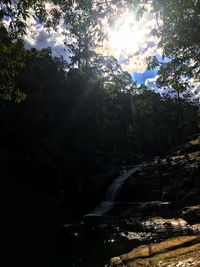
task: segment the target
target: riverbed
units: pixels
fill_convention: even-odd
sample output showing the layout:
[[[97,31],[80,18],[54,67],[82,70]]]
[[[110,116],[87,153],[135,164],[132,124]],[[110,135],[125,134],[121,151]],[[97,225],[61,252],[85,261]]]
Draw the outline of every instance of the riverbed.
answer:
[[[81,221],[75,224],[64,224],[60,226],[59,235],[58,257],[60,266],[71,267],[103,267],[109,264],[111,258],[115,256],[124,254],[143,244],[148,245],[161,242],[170,238],[185,236],[195,236],[200,234],[200,228],[198,224],[198,218],[190,221],[186,220],[181,216],[182,212],[179,204],[175,202],[161,201],[161,199],[150,201],[140,201],[130,202],[120,201],[120,193],[121,189],[130,176],[134,179],[134,175],[138,177],[140,170],[139,165],[134,167],[122,173],[111,185],[108,189],[105,199],[92,211],[82,217]]]

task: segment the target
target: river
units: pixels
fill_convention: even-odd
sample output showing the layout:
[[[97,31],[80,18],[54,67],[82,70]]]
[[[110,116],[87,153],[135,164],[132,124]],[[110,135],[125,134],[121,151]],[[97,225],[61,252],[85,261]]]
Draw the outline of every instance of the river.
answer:
[[[119,198],[120,192],[122,187],[127,180],[135,175],[141,170],[141,166],[137,165],[128,170],[124,170],[122,174],[111,184],[107,191],[105,199],[91,212],[83,217],[81,222],[75,225],[64,225],[61,232],[62,236],[61,246],[63,250],[63,254],[60,258],[61,266],[70,267],[104,267],[112,257],[127,252],[141,244],[148,244],[165,240],[166,238],[191,233],[191,227],[182,219],[177,218],[175,213],[176,209],[171,202],[163,202],[159,199],[155,201],[142,202],[120,203]],[[123,216],[120,215],[120,210],[127,210],[130,209],[133,215]],[[165,219],[167,215],[170,219]]]

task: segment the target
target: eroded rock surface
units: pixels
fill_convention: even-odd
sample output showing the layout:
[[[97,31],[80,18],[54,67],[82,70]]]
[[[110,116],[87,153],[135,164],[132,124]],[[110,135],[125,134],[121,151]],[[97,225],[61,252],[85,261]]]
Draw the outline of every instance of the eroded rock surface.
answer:
[[[158,160],[154,160],[154,158],[150,161],[144,163],[142,167],[142,171],[130,178],[122,189],[121,200],[126,202],[137,201],[152,201],[160,199],[162,201],[184,202],[190,204],[197,204],[200,194],[200,136],[198,136],[179,147],[165,158],[161,158]]]
[[[178,236],[180,237],[171,238],[159,243],[147,245],[143,245],[138,247],[127,253],[117,257],[113,257],[110,262],[109,267],[153,267],[175,266],[178,267],[200,266],[200,236]]]
[[[121,232],[121,236],[130,240],[139,240],[143,244],[120,256],[114,257],[110,260],[109,267],[192,267],[200,267],[200,205],[199,201],[200,191],[200,135],[187,140],[187,142],[172,152],[165,158],[144,162],[140,172],[130,178],[123,187],[121,193],[121,201],[123,205],[118,205],[112,214],[119,214],[123,217],[125,217],[127,222],[124,228],[125,230]]]

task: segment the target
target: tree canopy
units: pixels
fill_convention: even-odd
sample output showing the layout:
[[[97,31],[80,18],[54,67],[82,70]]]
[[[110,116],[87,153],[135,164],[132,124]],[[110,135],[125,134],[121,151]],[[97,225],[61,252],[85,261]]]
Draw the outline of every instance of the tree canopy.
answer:
[[[197,80],[199,80],[199,42],[200,38],[199,27],[200,21],[199,17],[200,7],[200,2],[195,0],[187,1],[183,0],[179,1],[168,1],[156,0],[152,2],[153,11],[156,15],[159,22],[156,29],[153,30],[153,34],[157,35],[160,39],[159,46],[163,52],[163,57],[168,58],[167,62],[159,62],[155,57],[150,60],[149,68],[150,67],[160,66],[160,78],[158,81],[158,85],[171,87],[180,93],[189,87],[188,80],[192,77]]]
[[[0,160],[0,172],[5,177],[2,188],[10,205],[4,217],[9,218],[9,233],[12,239],[6,237],[9,249],[9,255],[13,255],[10,247],[13,237],[17,236],[13,248],[17,256],[32,259],[30,266],[41,266],[54,264],[50,257],[51,264],[45,263],[44,247],[51,252],[54,236],[49,236],[49,232],[57,232],[59,227],[66,222],[68,225],[62,238],[66,239],[68,228],[72,229],[75,238],[74,225],[68,224],[76,221],[92,209],[103,197],[112,180],[117,177],[125,165],[141,164],[145,160],[157,155],[163,156],[171,149],[189,136],[199,132],[199,106],[188,99],[182,99],[180,95],[187,85],[187,77],[198,77],[198,36],[183,33],[185,26],[188,33],[190,27],[186,24],[194,20],[197,13],[198,1],[176,1],[102,0],[56,0],[52,1],[32,0],[2,0],[0,4]],[[147,4],[151,4],[151,8],[157,18],[158,26],[153,32],[160,38],[160,45],[167,60],[159,63],[156,57],[149,60],[149,67],[160,66],[158,84],[171,87],[177,91],[178,99],[166,95],[162,96],[150,90],[145,86],[134,83],[130,73],[126,72],[114,56],[104,56],[98,53],[96,47],[106,36],[104,29],[104,20],[111,25],[124,8],[137,12],[138,18],[145,12]],[[26,49],[23,39],[27,29],[29,16],[35,16],[36,21],[48,30],[55,28],[62,21],[67,39],[65,45],[71,57],[71,61],[67,62],[61,57],[54,57],[50,46],[39,50],[35,48]],[[21,233],[26,233],[26,238],[22,238]],[[186,20],[186,9],[190,16]],[[193,34],[198,31],[194,25]],[[192,170],[197,167],[192,162]],[[186,186],[192,181],[183,182]],[[84,229],[88,232],[89,223]],[[183,168],[178,163],[176,168]],[[151,168],[150,175],[155,175]],[[183,170],[186,176],[188,171]],[[93,229],[89,234],[93,235]],[[40,240],[45,242],[38,244]]]
[[[0,8],[0,20],[7,18],[9,22],[9,32],[13,38],[26,34],[26,27],[28,27],[26,20],[31,16],[33,16],[43,23],[47,29],[56,28],[62,19],[65,23],[67,30],[66,35],[75,41],[66,43],[67,49],[72,52],[71,64],[88,66],[90,59],[94,58],[94,53],[99,41],[106,37],[105,20],[107,25],[112,25],[117,17],[127,10],[138,14],[138,18],[150,8],[155,15],[157,22],[156,28],[152,30],[152,34],[160,37],[159,46],[162,50],[162,57],[169,59],[164,62],[160,62],[154,57],[148,60],[149,68],[153,68],[160,65],[159,78],[157,85],[171,87],[179,92],[184,91],[188,86],[188,80],[192,77],[199,80],[199,13],[200,5],[199,1],[193,0],[188,1],[184,0],[176,1],[153,0],[149,1],[143,0],[129,0],[117,1],[119,0],[101,1],[88,0],[80,1],[66,1],[54,0],[46,2],[38,0],[31,0],[27,1],[2,1]]]

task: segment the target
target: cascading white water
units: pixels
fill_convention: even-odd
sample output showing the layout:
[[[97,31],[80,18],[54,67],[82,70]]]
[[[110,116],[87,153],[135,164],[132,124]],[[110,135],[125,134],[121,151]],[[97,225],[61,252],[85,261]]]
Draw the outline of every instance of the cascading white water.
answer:
[[[91,215],[99,216],[104,214],[110,210],[114,205],[116,198],[124,182],[134,173],[141,168],[138,167],[140,166],[136,166],[134,167],[128,171],[125,172],[116,179],[114,181],[108,189],[107,192],[106,196],[105,201],[101,202],[90,214],[87,214],[93,216]]]

